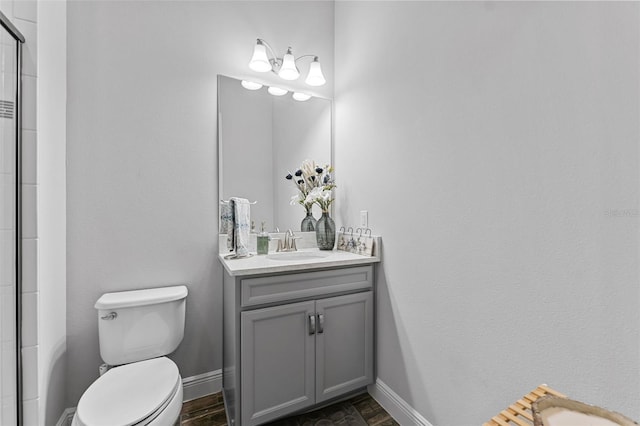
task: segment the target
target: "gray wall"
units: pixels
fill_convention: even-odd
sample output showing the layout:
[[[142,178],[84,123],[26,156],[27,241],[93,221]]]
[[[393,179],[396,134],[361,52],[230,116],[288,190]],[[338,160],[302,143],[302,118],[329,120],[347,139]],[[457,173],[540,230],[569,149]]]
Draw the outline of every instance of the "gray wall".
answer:
[[[67,9],[65,1],[38,2],[37,46],[38,60],[37,64],[38,76],[37,107],[38,232],[37,263],[37,279],[40,292],[38,311],[38,412],[34,413],[31,408],[25,404],[24,426],[56,424],[62,411],[66,408],[66,397],[65,393],[67,376],[66,359],[66,285],[66,132],[67,30],[66,25]],[[33,371],[31,366],[25,364],[24,369]],[[36,413],[38,418],[31,417]]]
[[[639,7],[638,3],[501,2],[336,2],[336,162],[338,178],[339,223],[358,223],[358,211],[366,209],[374,232],[383,236],[383,265],[379,283],[377,369],[380,378],[433,424],[450,426],[481,424],[524,393],[545,382],[575,398],[601,404],[640,419],[638,242],[639,174]]]
[[[328,83],[315,93],[330,98],[333,92],[333,2],[100,2],[72,2],[68,3],[67,228],[68,246],[67,269],[67,360],[69,364],[67,406],[75,406],[84,389],[96,378],[99,356],[95,302],[103,292],[186,283],[190,292],[187,307],[186,337],[173,356],[184,378],[221,368],[221,268],[217,261],[217,224],[216,75],[223,74],[240,78],[257,76],[262,80],[279,81],[278,77],[253,73],[247,67],[257,36],[268,40],[279,52],[291,44],[299,54],[310,52],[320,56]]]
[[[618,217],[619,212],[638,209],[638,5],[634,3],[487,3],[337,2],[335,19],[336,57],[336,162],[338,178],[338,223],[358,223],[358,211],[367,209],[374,232],[384,236],[384,261],[379,285],[378,322],[378,373],[380,378],[435,425],[479,424],[543,381],[577,398],[601,404],[640,418],[638,372],[638,217]],[[97,322],[93,304],[102,292],[187,282],[190,289],[186,335],[174,357],[185,377],[221,368],[221,270],[216,261],[217,165],[215,147],[216,75],[253,76],[246,66],[256,37],[320,55],[328,83],[318,95],[333,96],[333,3],[223,2],[70,2],[68,10],[68,138],[67,143],[68,257],[67,316],[68,406],[73,406],[95,376],[98,363]]]

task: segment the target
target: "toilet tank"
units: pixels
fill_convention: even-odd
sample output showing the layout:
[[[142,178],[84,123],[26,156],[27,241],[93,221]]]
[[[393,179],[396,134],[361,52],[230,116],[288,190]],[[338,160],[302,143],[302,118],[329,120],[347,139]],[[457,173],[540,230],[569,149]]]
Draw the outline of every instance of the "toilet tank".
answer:
[[[110,293],[103,294],[95,304],[98,314],[100,354],[104,362],[110,365],[121,365],[166,355],[174,351],[182,340],[184,333],[187,290],[186,286],[167,287]]]

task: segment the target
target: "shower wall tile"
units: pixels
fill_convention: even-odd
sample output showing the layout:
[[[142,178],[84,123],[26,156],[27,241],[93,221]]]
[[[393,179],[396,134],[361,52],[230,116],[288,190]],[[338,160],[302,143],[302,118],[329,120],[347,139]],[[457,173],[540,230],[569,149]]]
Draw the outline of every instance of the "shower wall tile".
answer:
[[[35,426],[39,425],[38,418],[39,420],[38,414],[38,410],[39,398],[28,400],[23,400],[23,422],[24,426]]]
[[[37,22],[37,4],[35,0],[15,0],[13,7],[13,14],[15,19],[21,19],[33,22]]]
[[[37,81],[36,77],[30,76],[24,76],[22,80],[22,90],[23,88],[22,97],[22,113],[23,111],[22,120],[22,129],[27,130],[37,130]]]
[[[37,375],[38,361],[37,356],[38,350],[38,346],[33,346],[29,347],[23,347],[22,351],[23,369],[23,401],[38,398],[37,379]]]
[[[15,342],[2,342],[1,364],[2,372],[3,372],[2,381],[0,381],[0,389],[1,387],[0,395],[3,399],[9,396],[15,396],[16,391],[15,386],[17,378],[15,367],[16,363],[16,351]]]
[[[23,44],[22,55],[22,75],[37,76],[37,70],[36,64],[37,60],[37,27],[36,23],[21,19],[15,19],[14,23],[18,29],[23,35],[25,38],[25,43]]]
[[[15,341],[16,318],[15,311],[15,286],[8,286],[6,287],[0,287],[0,342],[5,343],[10,343]]]
[[[8,125],[10,122],[3,120],[0,123],[0,133],[2,134],[3,140],[0,147],[0,174],[4,174],[11,175],[15,173],[15,158],[16,144],[7,142],[9,141],[13,141],[15,132],[14,126]]]
[[[11,286],[15,285],[15,264],[16,260],[15,253],[15,230],[0,230],[0,286]]]
[[[22,345],[25,347],[38,345],[38,305],[39,293],[27,293],[22,295],[22,304],[23,308],[22,323]]]
[[[23,238],[37,238],[37,185],[26,184],[22,186],[22,234]]]
[[[37,132],[30,130],[22,130],[22,184],[37,184]]]
[[[2,405],[0,421],[0,424],[5,425],[13,425],[17,424],[17,413],[15,397],[14,394],[10,396],[4,397],[1,398],[0,403]]]
[[[15,229],[15,218],[16,212],[14,199],[15,195],[15,183],[11,182],[2,182],[6,179],[0,179],[0,229],[5,230],[10,230]]]
[[[39,290],[38,285],[38,239],[22,239],[22,293],[31,293]]]

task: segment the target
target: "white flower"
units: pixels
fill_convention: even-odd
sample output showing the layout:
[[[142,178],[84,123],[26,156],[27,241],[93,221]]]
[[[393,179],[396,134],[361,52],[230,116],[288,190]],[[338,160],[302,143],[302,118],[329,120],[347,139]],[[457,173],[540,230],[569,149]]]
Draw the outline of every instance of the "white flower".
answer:
[[[299,204],[299,203],[301,199],[300,194],[296,194],[292,196],[290,200],[290,205],[294,205]]]
[[[315,187],[310,191],[305,200],[305,203],[308,204],[314,203],[317,200],[322,197],[322,193],[323,191],[321,187]]]

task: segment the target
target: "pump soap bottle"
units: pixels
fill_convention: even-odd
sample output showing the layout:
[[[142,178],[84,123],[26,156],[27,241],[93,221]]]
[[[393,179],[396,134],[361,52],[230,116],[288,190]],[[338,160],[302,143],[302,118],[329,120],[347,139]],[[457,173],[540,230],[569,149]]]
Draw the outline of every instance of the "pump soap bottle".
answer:
[[[257,237],[257,255],[264,255],[268,254],[269,244],[270,239],[269,235],[265,230],[265,222],[262,222],[261,227],[261,231]]]

